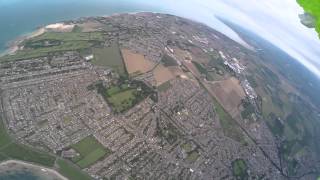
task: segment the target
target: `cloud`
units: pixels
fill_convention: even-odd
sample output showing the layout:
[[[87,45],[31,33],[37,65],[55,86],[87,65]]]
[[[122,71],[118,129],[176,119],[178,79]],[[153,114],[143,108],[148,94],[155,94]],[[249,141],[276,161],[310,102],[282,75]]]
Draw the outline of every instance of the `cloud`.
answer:
[[[240,41],[238,36],[227,27],[213,17],[216,15],[223,17],[252,31],[271,42],[292,56],[305,66],[315,74],[320,77],[320,41],[315,31],[306,27],[301,24],[298,15],[303,13],[303,9],[297,4],[295,0],[263,0],[205,0],[177,0],[173,1],[169,0],[162,0],[160,4],[157,2],[159,6],[161,6],[171,13],[203,22],[223,33],[235,40]]]

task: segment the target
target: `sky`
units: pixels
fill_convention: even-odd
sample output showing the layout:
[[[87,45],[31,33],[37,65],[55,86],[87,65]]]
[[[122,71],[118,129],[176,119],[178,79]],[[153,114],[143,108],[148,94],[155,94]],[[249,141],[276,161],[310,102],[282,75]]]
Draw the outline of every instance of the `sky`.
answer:
[[[303,13],[303,9],[297,4],[295,0],[173,0],[162,0],[159,4],[160,6],[164,6],[167,10],[179,15],[203,22],[216,29],[227,34],[233,38],[231,39],[237,39],[236,35],[215,19],[214,16],[219,16],[242,26],[256,33],[265,39],[271,42],[285,51],[304,65],[320,78],[320,41],[314,29],[308,28],[301,24],[298,15]]]
[[[299,61],[320,78],[320,41],[314,29],[310,29],[301,24],[298,15],[303,13],[303,9],[296,3],[296,0],[93,0],[18,0],[0,0],[0,7],[4,8],[9,5],[13,5],[18,3],[36,1],[49,3],[61,1],[62,2],[72,2],[77,3],[82,2],[99,3],[104,6],[111,2],[121,5],[127,4],[148,5],[151,7],[157,7],[163,12],[181,16],[202,22],[225,34],[231,38],[243,44],[245,44],[238,35],[214,17],[219,16],[232,22],[240,25],[254,32],[277,46]]]

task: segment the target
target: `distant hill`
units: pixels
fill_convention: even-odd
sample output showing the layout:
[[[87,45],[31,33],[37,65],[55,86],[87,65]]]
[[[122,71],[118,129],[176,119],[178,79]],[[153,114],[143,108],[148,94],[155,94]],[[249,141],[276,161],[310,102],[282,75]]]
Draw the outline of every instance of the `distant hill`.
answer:
[[[226,20],[222,18],[218,18],[221,20],[236,32],[243,38],[251,45],[258,49],[264,49],[261,51],[259,51],[259,55],[264,61],[271,63],[275,67],[277,67],[279,72],[289,81],[303,94],[304,94],[310,98],[316,106],[320,107],[320,97],[317,92],[320,92],[320,82],[319,78],[310,71],[299,62],[288,54],[268,41],[262,38],[258,35],[246,29]]]
[[[262,91],[257,91],[262,100],[262,112],[263,118],[271,131],[275,137],[281,139],[279,142],[280,146],[279,151],[279,155],[282,160],[282,165],[287,166],[289,175],[297,175],[301,177],[304,174],[313,173],[320,174],[320,170],[315,168],[309,167],[316,167],[312,165],[305,169],[297,163],[304,164],[301,160],[301,153],[305,153],[304,156],[309,156],[317,162],[320,162],[320,133],[317,127],[319,127],[320,108],[320,79],[295,59],[282,50],[258,35],[243,27],[222,19],[222,21],[240,35],[247,43],[256,48],[258,59],[252,58],[252,62],[260,65],[264,64],[268,67],[264,72],[262,80],[258,81],[256,77],[261,76],[261,69],[256,68],[252,69],[253,76],[251,77],[259,84],[260,88],[266,89],[265,93]],[[293,93],[285,91],[286,87],[279,85],[283,82],[287,82],[293,86],[298,91]],[[263,102],[268,102],[267,97],[271,94],[272,103],[268,104]],[[269,109],[271,107],[275,108]]]

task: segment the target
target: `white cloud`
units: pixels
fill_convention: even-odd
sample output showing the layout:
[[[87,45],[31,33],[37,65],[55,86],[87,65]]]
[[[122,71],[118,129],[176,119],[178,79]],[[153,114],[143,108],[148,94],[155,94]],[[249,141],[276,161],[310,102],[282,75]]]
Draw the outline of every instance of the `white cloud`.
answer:
[[[298,60],[314,73],[320,77],[320,41],[315,31],[306,27],[301,24],[298,15],[303,13],[303,9],[297,4],[295,0],[214,0],[161,0],[160,5],[158,0],[157,4],[163,7],[171,13],[203,22],[229,36],[233,39],[239,41],[239,37],[222,23],[213,18],[215,14],[247,28],[258,34],[276,45]]]

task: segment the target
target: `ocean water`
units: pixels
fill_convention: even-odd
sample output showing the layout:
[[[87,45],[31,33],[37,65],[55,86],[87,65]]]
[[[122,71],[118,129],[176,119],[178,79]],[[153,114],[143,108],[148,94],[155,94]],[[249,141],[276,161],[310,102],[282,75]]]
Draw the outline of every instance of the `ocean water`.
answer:
[[[20,171],[10,172],[2,174],[0,174],[0,180],[41,180],[41,178],[31,172],[22,170]]]
[[[159,1],[161,0],[0,0],[0,54],[7,49],[9,42],[14,40],[20,36],[24,35],[33,31],[38,27],[57,22],[74,19],[81,17],[109,15],[117,13],[148,11],[173,14],[205,23],[210,26],[228,36],[241,44],[247,45],[238,35],[227,26],[218,20],[211,11],[203,11],[200,9],[193,8],[192,4],[186,6],[181,0],[174,3],[168,0]]]
[[[18,37],[31,32],[37,28],[37,27],[56,22],[78,18],[80,17],[93,16],[109,15],[117,13],[147,11],[155,11],[159,12],[163,11],[159,7],[155,7],[152,3],[146,3],[146,0],[74,0],[0,0],[0,52],[5,50],[8,43]]]
[[[89,16],[96,16],[109,15],[117,13],[148,11],[157,12],[162,12],[163,10],[148,3],[144,3],[143,0],[70,0],[0,0],[0,53],[6,50],[9,42],[16,39],[18,37],[34,31],[38,27],[56,22]],[[41,180],[41,177],[29,171],[21,170],[0,174],[0,180]]]

